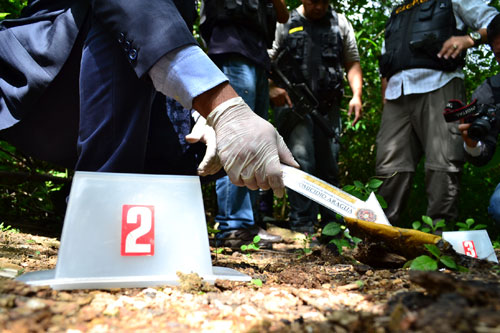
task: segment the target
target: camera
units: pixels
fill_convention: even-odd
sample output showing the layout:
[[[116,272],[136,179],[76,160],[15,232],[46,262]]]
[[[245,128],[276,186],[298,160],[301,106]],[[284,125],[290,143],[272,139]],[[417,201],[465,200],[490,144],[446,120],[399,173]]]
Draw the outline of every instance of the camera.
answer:
[[[444,115],[446,122],[450,122],[463,119],[465,123],[471,123],[470,127],[467,131],[468,135],[472,140],[479,141],[484,139],[492,128],[499,128],[499,122],[497,118],[498,107],[496,105],[486,104],[480,104],[475,100],[466,106],[464,103],[458,100],[450,100],[445,107]]]

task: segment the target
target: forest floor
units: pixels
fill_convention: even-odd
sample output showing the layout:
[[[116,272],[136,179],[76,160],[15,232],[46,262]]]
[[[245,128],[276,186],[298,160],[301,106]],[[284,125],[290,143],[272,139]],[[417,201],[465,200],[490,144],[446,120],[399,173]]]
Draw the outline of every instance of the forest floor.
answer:
[[[0,231],[0,332],[163,332],[425,332],[500,332],[500,266],[478,260],[470,267],[468,273],[459,273],[446,270],[438,272],[418,272],[400,268],[394,269],[374,268],[355,260],[348,248],[340,255],[330,247],[324,245],[313,247],[309,254],[304,240],[288,236],[288,243],[278,244],[271,250],[259,250],[248,254],[228,249],[212,249],[212,265],[233,268],[252,277],[254,282],[234,282],[217,280],[214,285],[208,285],[192,274],[177,286],[91,290],[56,291],[48,287],[33,287],[14,280],[15,274],[55,268],[59,244],[58,238],[42,236],[32,233]]]

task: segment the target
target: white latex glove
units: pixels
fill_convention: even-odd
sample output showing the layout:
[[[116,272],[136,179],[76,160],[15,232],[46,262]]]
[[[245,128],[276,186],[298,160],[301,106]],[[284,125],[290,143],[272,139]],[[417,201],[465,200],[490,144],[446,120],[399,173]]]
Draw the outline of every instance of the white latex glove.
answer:
[[[186,135],[186,141],[190,143],[195,143],[200,141],[206,144],[206,152],[197,170],[198,175],[203,176],[212,175],[218,172],[223,167],[217,154],[216,147],[216,137],[214,129],[207,125],[205,118],[201,117],[197,111],[193,112],[193,117],[195,120],[195,124],[190,134]]]
[[[239,96],[226,101],[218,106],[208,115],[207,123],[215,129],[217,144],[217,151],[223,166],[231,181],[237,186],[246,186],[253,190],[260,188],[265,190],[272,188],[276,196],[282,197],[284,193],[284,186],[280,164],[280,161],[294,167],[299,167],[283,140],[274,127],[267,121],[256,115]]]

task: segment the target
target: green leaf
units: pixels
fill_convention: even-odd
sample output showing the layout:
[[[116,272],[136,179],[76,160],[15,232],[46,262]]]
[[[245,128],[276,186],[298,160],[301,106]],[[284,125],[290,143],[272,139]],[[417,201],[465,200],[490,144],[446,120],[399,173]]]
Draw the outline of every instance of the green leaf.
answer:
[[[478,230],[487,229],[487,225],[483,224],[479,224],[475,226],[474,226],[473,230]]]
[[[342,254],[343,250],[343,247],[346,246],[348,247],[349,246],[349,242],[347,240],[343,239],[333,239],[328,243],[332,243],[335,244],[339,252],[339,254]]]
[[[368,186],[369,188],[374,190],[380,187],[383,183],[383,181],[378,179],[372,179],[368,182]]]
[[[437,261],[428,256],[424,255],[418,257],[413,260],[410,266],[410,269],[414,270],[431,271],[436,271],[438,267]]]
[[[364,195],[361,191],[357,190],[353,190],[350,194],[364,201],[366,200],[366,195]]]
[[[436,245],[432,244],[424,244],[424,246],[430,253],[439,258],[441,255],[441,253],[439,249]]]
[[[6,19],[4,18],[6,17],[11,13],[0,13],[0,20]]]
[[[457,222],[456,225],[457,226],[461,228],[465,228],[463,229],[467,230],[469,226],[466,224],[462,222]]]
[[[211,227],[207,225],[207,229],[208,233],[217,233],[221,231],[222,230],[218,230]]]
[[[329,236],[333,236],[338,235],[341,231],[341,227],[339,223],[335,222],[330,222],[323,228],[322,233],[324,235]]]
[[[358,41],[366,41],[370,43],[371,43],[374,48],[378,48],[378,46],[373,40],[365,38],[362,38]]]
[[[260,242],[261,238],[259,235],[256,235],[253,239],[253,243],[256,244]]]
[[[449,268],[453,269],[457,269],[457,265],[453,259],[452,257],[448,256],[442,256],[440,259],[440,260],[443,264]]]
[[[355,187],[359,189],[364,189],[365,187],[363,183],[359,181],[355,181],[353,182]]]
[[[362,239],[358,238],[359,237],[352,236],[352,239],[351,239],[354,243],[356,247],[361,241],[362,243]]]
[[[384,198],[380,195],[376,194],[376,197],[380,204],[381,208],[385,209],[386,207],[387,209],[388,205]]]
[[[465,222],[469,227],[475,223],[474,219],[470,218],[465,221]]]
[[[423,232],[428,233],[432,230],[429,228],[425,227],[420,230]]]
[[[351,193],[349,192],[355,189],[355,186],[353,185],[347,185],[343,187],[343,190],[346,192]]]
[[[349,247],[350,244],[348,240],[346,239],[340,239],[340,240],[339,244],[344,247]]]
[[[432,219],[428,216],[422,216],[422,221],[426,224],[432,227],[434,227],[434,225]]]
[[[254,285],[258,287],[262,287],[263,283],[262,280],[258,279],[252,279],[250,282]]]
[[[419,230],[422,225],[420,221],[414,221],[412,224],[412,228],[416,230]]]
[[[434,229],[440,228],[444,228],[446,226],[445,221],[446,220],[442,219],[438,221],[437,221]]]

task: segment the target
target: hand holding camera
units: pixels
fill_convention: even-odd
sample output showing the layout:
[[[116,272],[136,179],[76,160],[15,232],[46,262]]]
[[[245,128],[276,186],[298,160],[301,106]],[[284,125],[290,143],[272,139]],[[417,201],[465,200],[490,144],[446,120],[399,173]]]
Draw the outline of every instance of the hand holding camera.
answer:
[[[468,146],[475,147],[478,141],[482,141],[488,134],[492,128],[499,128],[499,122],[497,119],[497,107],[494,105],[477,103],[477,99],[466,105],[462,101],[456,100],[450,100],[447,104],[443,113],[446,122],[452,122],[458,120],[463,124],[459,125],[459,129],[462,133],[464,140]]]

